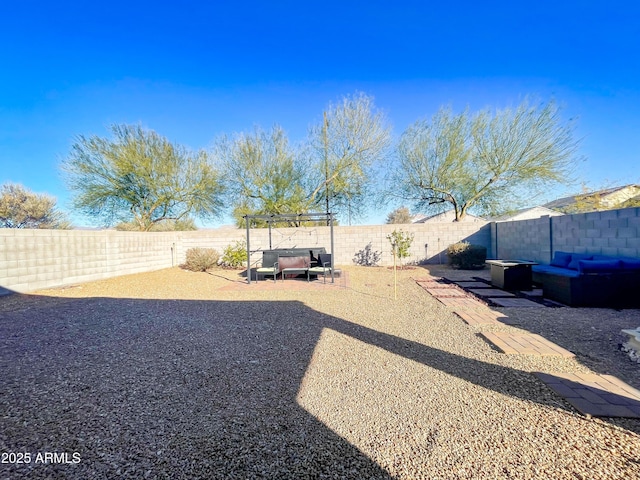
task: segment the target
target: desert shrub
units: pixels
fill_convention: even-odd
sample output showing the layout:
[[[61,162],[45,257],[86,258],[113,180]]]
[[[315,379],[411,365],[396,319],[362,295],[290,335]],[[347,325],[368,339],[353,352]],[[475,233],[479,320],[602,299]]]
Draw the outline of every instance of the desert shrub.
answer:
[[[461,242],[450,245],[447,249],[448,263],[454,268],[464,269],[469,270],[480,269],[484,268],[486,259],[487,251],[486,247],[479,245],[474,245],[467,242]]]
[[[364,249],[357,252],[353,259],[354,263],[361,266],[376,266],[379,261],[380,261],[381,253],[377,251],[373,251],[371,242]]]
[[[238,268],[243,266],[247,261],[247,251],[246,242],[242,241],[237,241],[232,245],[228,245],[224,250],[223,255],[219,262],[222,266],[230,268]]]
[[[219,260],[219,254],[214,248],[192,248],[186,251],[186,260],[182,267],[183,268],[191,271],[202,272],[216,266]]]
[[[392,246],[392,249],[394,244],[396,248],[396,254],[402,264],[402,259],[407,258],[410,254],[410,248],[412,244],[415,235],[401,230],[395,230],[386,237]]]

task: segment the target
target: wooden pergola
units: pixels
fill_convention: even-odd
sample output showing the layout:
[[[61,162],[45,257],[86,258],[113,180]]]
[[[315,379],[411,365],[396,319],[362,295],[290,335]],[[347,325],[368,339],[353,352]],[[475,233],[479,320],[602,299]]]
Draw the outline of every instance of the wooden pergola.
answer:
[[[261,220],[266,221],[269,233],[269,249],[272,249],[272,223],[283,221],[326,221],[330,229],[331,271],[332,282],[334,282],[334,257],[333,253],[334,249],[333,213],[306,213],[302,214],[284,214],[250,215],[244,215],[246,230],[247,260],[247,278],[249,285],[251,282],[251,266],[250,229],[251,220]]]

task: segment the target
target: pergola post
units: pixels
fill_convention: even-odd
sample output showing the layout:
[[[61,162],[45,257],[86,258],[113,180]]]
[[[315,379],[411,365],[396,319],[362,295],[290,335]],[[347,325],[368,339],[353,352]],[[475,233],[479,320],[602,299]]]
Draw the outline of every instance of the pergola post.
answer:
[[[245,216],[246,226],[246,234],[247,256],[247,275],[248,283],[251,284],[251,274],[250,239],[250,220],[249,215]]]

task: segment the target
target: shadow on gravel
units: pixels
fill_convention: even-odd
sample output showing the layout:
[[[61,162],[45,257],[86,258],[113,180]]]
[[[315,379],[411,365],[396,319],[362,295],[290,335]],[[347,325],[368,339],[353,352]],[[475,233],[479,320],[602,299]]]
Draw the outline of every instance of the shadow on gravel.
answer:
[[[391,479],[386,471],[298,405],[296,397],[322,330],[327,328],[495,391],[527,400],[541,401],[531,394],[532,388],[544,388],[527,373],[459,356],[323,314],[299,302],[195,301],[95,298],[87,299],[61,299],[31,296],[0,311],[0,357],[3,375],[0,393],[0,451],[32,453],[31,464],[0,466],[1,478],[148,478],[195,479],[298,478]],[[33,460],[38,452],[60,452],[69,454],[69,464],[36,464]],[[74,465],[72,453],[79,452],[81,461]]]

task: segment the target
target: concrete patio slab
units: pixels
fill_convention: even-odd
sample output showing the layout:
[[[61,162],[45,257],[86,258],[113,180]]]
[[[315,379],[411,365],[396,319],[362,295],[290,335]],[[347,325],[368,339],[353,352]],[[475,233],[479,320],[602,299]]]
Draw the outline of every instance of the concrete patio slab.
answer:
[[[543,290],[541,289],[533,289],[531,290],[525,290],[518,292],[523,295],[533,297],[542,297],[543,295]]]
[[[491,301],[496,304],[503,307],[533,307],[544,308],[545,305],[523,298],[491,298]]]
[[[470,292],[476,295],[483,297],[491,297],[493,300],[493,297],[516,297],[513,293],[508,292],[495,288],[488,288],[478,289],[472,288],[474,289],[469,289]]]
[[[457,281],[453,283],[455,283],[461,287],[466,288],[493,288],[490,283],[487,283],[479,281]]]

